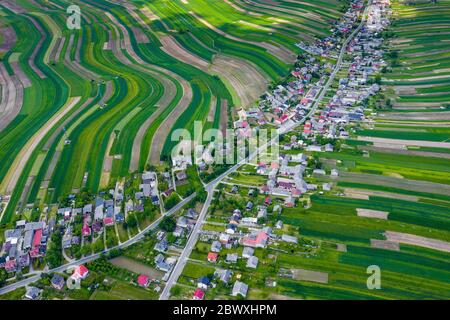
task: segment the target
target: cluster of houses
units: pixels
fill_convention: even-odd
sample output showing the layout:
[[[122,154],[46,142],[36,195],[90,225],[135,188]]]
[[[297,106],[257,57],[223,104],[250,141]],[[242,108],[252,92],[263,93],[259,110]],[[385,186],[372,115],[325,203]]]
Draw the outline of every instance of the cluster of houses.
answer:
[[[37,259],[46,256],[47,242],[54,226],[54,221],[47,225],[43,222],[27,222],[24,220],[16,221],[16,225],[14,229],[8,229],[4,231],[4,237],[5,241],[2,246],[0,252],[0,268],[4,268],[10,274],[23,269],[29,267],[33,259]]]
[[[83,265],[77,265],[74,269],[70,278],[71,283],[79,283],[83,280],[87,278],[89,274],[88,268]],[[41,298],[43,290],[37,287],[33,286],[27,286],[26,291],[24,298],[28,300],[37,300]],[[55,273],[50,280],[51,286],[56,290],[61,290],[66,286],[67,281],[62,275]]]
[[[295,45],[298,47],[311,55],[326,57],[337,57],[337,49],[339,49],[344,37],[350,33],[362,12],[364,5],[364,1],[361,0],[351,1],[350,6],[340,20],[336,21],[331,30],[331,35],[324,38],[318,39],[314,42],[309,44],[309,43],[300,42]]]
[[[383,67],[387,65],[383,58],[384,52],[381,47],[383,43],[383,39],[379,32],[388,26],[391,13],[388,0],[378,0],[372,2],[368,12],[368,19],[359,31],[348,45],[347,52],[352,57],[347,72],[347,76],[339,79],[338,87],[333,96],[319,114],[306,123],[303,132],[304,137],[320,134],[329,138],[340,138],[344,139],[348,138],[348,133],[344,126],[351,122],[357,122],[365,120],[364,110],[366,101],[379,92],[380,88],[379,84],[375,83],[370,77],[380,72]]]
[[[89,203],[80,208],[68,207],[58,209],[58,216],[64,218],[59,220],[61,225],[64,226],[63,247],[65,249],[82,242],[82,238],[97,235],[103,232],[104,227],[114,226],[115,223],[123,223],[127,215],[131,212],[144,212],[144,202],[147,198],[155,205],[159,205],[159,194],[157,186],[157,176],[155,172],[144,172],[142,175],[142,182],[139,187],[139,191],[134,193],[134,197],[128,196],[124,196],[124,188],[122,184],[118,182],[115,189],[110,189],[107,194],[100,194],[95,198],[94,203]],[[83,217],[83,223],[81,231],[81,237],[74,235],[73,224],[75,217],[80,215]]]
[[[209,263],[216,264],[219,262],[219,257],[224,249],[230,250],[239,246],[244,246],[241,255],[236,252],[227,253],[222,255],[222,260],[225,264],[232,265],[237,264],[239,259],[244,259],[247,270],[256,270],[259,263],[259,259],[255,254],[255,249],[266,249],[272,241],[280,241],[293,244],[298,244],[297,237],[284,234],[280,236],[273,233],[273,229],[269,225],[259,229],[256,219],[242,217],[240,209],[235,209],[232,214],[225,231],[213,237],[207,237],[213,240],[206,258]],[[203,300],[206,291],[210,287],[215,287],[217,282],[225,284],[229,284],[234,273],[229,269],[217,268],[212,279],[205,276],[198,279],[198,286],[193,295],[193,300]],[[246,298],[249,285],[241,281],[241,275],[237,274],[231,293],[232,296],[239,296]],[[263,212],[267,216],[267,206],[258,206],[258,216]],[[238,226],[248,228],[249,232],[244,233],[236,231]],[[282,229],[283,223],[279,220],[274,227],[278,229]]]
[[[165,258],[164,254],[169,250],[168,234],[161,230],[156,234],[157,242],[154,247],[154,250],[159,253],[154,259],[156,269],[165,272],[165,274],[162,279],[163,281],[167,281],[174,266],[176,262],[176,258],[170,256]],[[175,239],[174,245],[177,245],[181,244],[181,240],[188,237],[197,221],[198,214],[193,208],[189,208],[184,215],[179,216],[176,221],[176,225],[175,229],[172,233],[176,240]]]
[[[294,122],[303,118],[313,106],[316,97],[320,91],[321,87],[325,84],[326,78],[333,66],[330,62],[323,62],[316,56],[335,56],[342,43],[344,37],[353,30],[362,12],[363,6],[363,0],[353,0],[348,10],[341,19],[337,21],[332,29],[332,35],[317,41],[313,44],[309,45],[302,43],[297,44],[305,53],[300,56],[296,63],[296,67],[291,73],[294,80],[279,85],[270,92],[265,92],[263,101],[261,100],[258,108],[254,108],[247,111],[242,110],[239,114],[239,120],[234,123],[234,128],[237,132],[238,136],[250,132],[250,124],[262,125],[270,123],[280,128],[287,128]]]

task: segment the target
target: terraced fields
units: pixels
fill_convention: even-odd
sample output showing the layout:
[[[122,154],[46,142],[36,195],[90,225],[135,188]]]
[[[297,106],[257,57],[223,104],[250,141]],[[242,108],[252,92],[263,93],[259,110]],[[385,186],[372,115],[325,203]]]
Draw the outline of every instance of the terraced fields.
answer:
[[[173,145],[169,136],[175,128],[193,129],[193,122],[198,120],[210,127],[223,128],[234,107],[248,106],[258,99],[269,83],[275,82],[287,74],[299,51],[294,44],[300,40],[312,41],[314,37],[328,35],[330,23],[341,15],[339,8],[345,4],[335,0],[321,1],[319,6],[314,0],[300,3],[280,1],[276,7],[264,1],[208,1],[202,0],[180,1],[76,1],[6,0],[1,2],[0,75],[1,92],[0,113],[0,193],[11,197],[1,222],[9,222],[14,212],[28,205],[41,208],[72,192],[86,188],[93,193],[112,184],[119,178],[135,171],[142,171],[147,164],[158,164],[167,158]],[[81,29],[68,30],[66,7],[76,4],[81,8]]]
[[[404,1],[398,0],[393,2],[393,6],[395,17],[389,36],[393,36],[390,40],[390,46],[394,54],[387,58],[393,62],[392,71],[385,74],[385,82],[394,96],[393,107],[393,112],[385,116],[398,120],[449,120],[447,108],[450,102],[450,52],[448,48],[450,37],[448,30],[450,26],[450,2],[445,0],[434,3],[430,1]]]

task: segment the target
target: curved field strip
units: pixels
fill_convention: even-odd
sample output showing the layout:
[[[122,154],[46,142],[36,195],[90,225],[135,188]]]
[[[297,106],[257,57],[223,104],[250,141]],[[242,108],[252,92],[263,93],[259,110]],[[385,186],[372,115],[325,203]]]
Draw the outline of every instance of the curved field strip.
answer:
[[[411,110],[418,105],[426,107],[430,106],[444,106],[450,103],[450,96],[447,88],[450,81],[450,51],[448,47],[450,40],[450,35],[447,31],[450,27],[450,1],[445,0],[434,3],[418,3],[414,6],[395,0],[393,4],[396,20],[390,29],[396,37],[391,39],[391,50],[397,51],[395,62],[390,73],[385,74],[384,81],[386,85],[394,86],[396,93],[392,97],[394,101],[394,107],[400,107]],[[408,119],[427,120],[427,115],[408,113],[401,116],[392,114],[393,119],[404,120]],[[430,120],[439,120],[439,115],[428,115]],[[432,86],[431,90],[421,89],[426,86]],[[443,119],[448,119],[447,115],[442,114]],[[385,117],[392,117],[388,113]]]
[[[8,194],[12,192],[15,187],[20,174],[21,174],[29,158],[37,146],[41,141],[46,134],[50,131],[53,126],[69,112],[79,103],[81,97],[75,97],[70,99],[64,107],[53,117],[32,137],[25,146],[19,153],[15,162],[11,165],[9,170],[2,182],[0,186],[0,191]]]
[[[0,177],[13,197],[7,216],[13,211],[16,204],[33,203],[38,197],[42,201],[57,201],[60,197],[84,187],[94,192],[130,172],[143,170],[147,163],[159,163],[161,159],[167,159],[171,146],[170,135],[177,127],[192,130],[194,121],[201,120],[207,127],[228,128],[228,108],[252,104],[265,89],[268,82],[279,79],[287,74],[297,50],[293,43],[306,31],[299,25],[289,25],[270,20],[268,14],[243,12],[235,1],[229,0],[211,4],[213,12],[223,11],[223,17],[212,19],[204,10],[205,1],[200,0],[167,2],[163,1],[76,1],[82,8],[82,29],[69,31],[65,26],[67,1],[2,1],[8,22],[12,21],[17,34],[24,34],[26,29],[30,29],[30,43],[17,43],[14,49],[8,50],[4,68],[16,78],[16,87],[23,86],[23,102],[7,128],[0,132],[0,158],[5,164],[0,170]],[[67,104],[74,100],[68,97],[79,97],[78,103],[67,111]],[[188,12],[196,12],[211,28]],[[298,14],[304,11],[285,4]],[[3,95],[10,91],[1,90]]]
[[[210,70],[221,77],[230,86],[230,90],[236,92],[238,99],[234,99],[243,107],[246,107],[258,99],[266,89],[269,82],[269,80],[260,73],[256,68],[246,61],[223,55],[215,56]]]
[[[1,93],[0,110],[0,131],[7,127],[19,113],[22,106],[23,100],[23,88],[22,83],[18,80],[16,76],[10,76],[3,63],[0,62],[0,85],[2,89]]]
[[[189,15],[190,14],[207,27],[217,33],[224,37],[238,42],[255,45],[265,49],[266,50],[277,58],[287,63],[294,63],[296,56],[296,54],[289,50],[281,47],[278,47],[272,44],[264,42],[258,42],[242,39],[229,34],[223,31],[211,24],[206,20],[193,11],[189,11]]]

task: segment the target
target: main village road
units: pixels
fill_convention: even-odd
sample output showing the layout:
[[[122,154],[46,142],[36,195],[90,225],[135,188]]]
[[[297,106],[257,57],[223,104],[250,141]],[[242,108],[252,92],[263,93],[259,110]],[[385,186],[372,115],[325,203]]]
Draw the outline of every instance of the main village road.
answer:
[[[242,160],[211,182],[205,185],[208,195],[201,212],[184,249],[177,261],[169,278],[160,296],[160,300],[167,300],[170,296],[170,290],[176,282],[182,271],[197,241],[199,234],[213,197],[215,188],[225,177],[234,172],[245,163],[253,159],[258,155],[260,151],[264,151],[269,146],[278,141],[279,133],[267,143],[257,149],[254,153],[250,154],[247,158]],[[338,59],[335,66],[326,83],[323,87],[311,108],[311,109],[300,121],[291,124],[282,130],[282,133],[290,131],[294,129],[305,122],[309,117],[315,113],[321,101],[324,97],[329,88],[333,82],[336,75],[341,67],[347,46],[363,26],[367,15],[367,11],[372,1],[370,0],[364,12],[360,23],[356,29],[349,35],[342,45]]]

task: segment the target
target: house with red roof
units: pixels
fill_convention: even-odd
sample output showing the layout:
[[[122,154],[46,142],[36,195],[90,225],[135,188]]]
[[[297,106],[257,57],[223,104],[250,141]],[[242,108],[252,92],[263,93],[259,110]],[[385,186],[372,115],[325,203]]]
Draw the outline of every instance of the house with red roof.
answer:
[[[264,248],[267,246],[267,242],[269,237],[267,233],[263,231],[259,231],[261,232],[250,234],[242,238],[242,244],[245,246],[253,247]]]
[[[150,283],[150,280],[148,276],[142,274],[138,276],[137,281],[138,285],[142,287],[148,287]]]
[[[110,226],[114,225],[114,219],[111,217],[105,217],[103,221],[105,226]]]
[[[33,238],[32,247],[34,248],[38,247],[41,243],[42,233],[42,229],[37,229],[39,230],[36,230]]]
[[[76,280],[80,280],[85,279],[89,274],[89,270],[83,265],[79,265],[81,266],[76,267],[71,277]]]
[[[84,224],[82,228],[82,235],[85,236],[90,236],[91,234],[91,228],[86,224]]]
[[[203,291],[199,288],[197,288],[194,293],[193,296],[193,300],[203,300],[205,295],[205,292]]]
[[[17,267],[17,264],[15,259],[12,259],[8,261],[5,264],[5,270],[8,272],[12,272],[16,271]]]
[[[207,258],[208,261],[214,263],[216,263],[218,258],[218,253],[213,252],[209,252]]]

